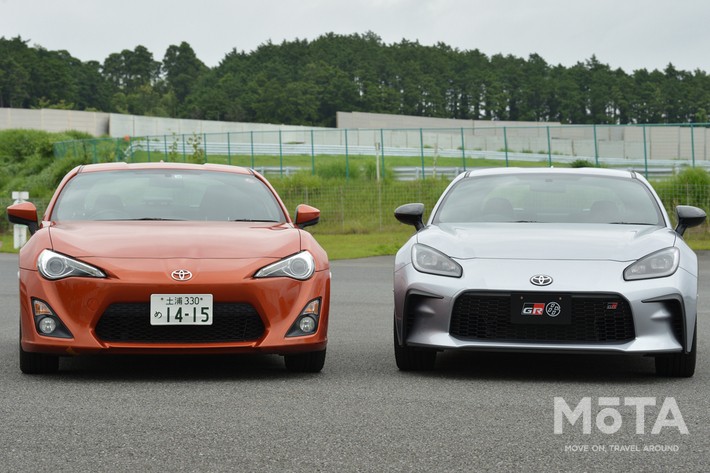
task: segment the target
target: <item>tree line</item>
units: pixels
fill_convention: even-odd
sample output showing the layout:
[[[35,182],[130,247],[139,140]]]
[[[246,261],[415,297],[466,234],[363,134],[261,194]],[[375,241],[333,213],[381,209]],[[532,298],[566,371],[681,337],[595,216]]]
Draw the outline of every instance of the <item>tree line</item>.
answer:
[[[710,106],[710,78],[704,70],[682,71],[670,64],[662,71],[641,69],[630,72],[611,68],[593,56],[570,67],[549,64],[536,53],[524,58],[499,54],[488,56],[477,50],[460,50],[441,43],[429,46],[406,40],[387,45],[375,33],[343,35],[327,33],[311,41],[298,39],[277,44],[268,41],[249,53],[232,49],[215,68],[206,67],[187,42],[169,46],[160,61],[144,45],[110,54],[103,62],[93,61],[82,62],[66,51],[52,51],[39,46],[28,46],[28,39],[0,37],[0,107],[29,108],[60,108],[182,118],[334,127],[337,110],[465,119],[527,121],[557,121],[567,124],[706,123]]]

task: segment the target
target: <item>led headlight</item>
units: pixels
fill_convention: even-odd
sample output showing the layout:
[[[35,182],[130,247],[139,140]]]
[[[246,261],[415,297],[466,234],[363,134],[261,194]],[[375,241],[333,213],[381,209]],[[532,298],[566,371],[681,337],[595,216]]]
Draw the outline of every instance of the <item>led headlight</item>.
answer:
[[[421,272],[425,273],[458,278],[462,276],[462,267],[452,259],[441,252],[425,245],[419,244],[415,244],[412,248],[412,262],[415,269]]]
[[[666,277],[674,274],[679,265],[680,253],[677,247],[671,247],[650,254],[640,259],[626,268],[623,274],[625,281]]]
[[[51,280],[55,280],[73,276],[86,277],[105,278],[106,276],[102,271],[94,267],[50,250],[45,249],[39,256],[37,264],[39,272],[46,278]]]
[[[281,277],[287,277],[299,280],[305,280],[310,278],[313,274],[315,270],[315,262],[312,255],[306,251],[301,252],[269,265],[256,272],[254,278]]]

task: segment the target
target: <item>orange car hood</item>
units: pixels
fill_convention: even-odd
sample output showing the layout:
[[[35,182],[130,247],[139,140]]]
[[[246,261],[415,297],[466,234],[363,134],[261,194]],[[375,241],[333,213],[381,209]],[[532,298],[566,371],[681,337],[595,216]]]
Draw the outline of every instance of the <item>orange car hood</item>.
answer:
[[[53,249],[58,252],[77,257],[146,258],[199,258],[222,259],[272,257],[283,257],[300,251],[300,231],[289,224],[238,222],[198,222],[146,221],[74,221],[52,224],[49,231]]]

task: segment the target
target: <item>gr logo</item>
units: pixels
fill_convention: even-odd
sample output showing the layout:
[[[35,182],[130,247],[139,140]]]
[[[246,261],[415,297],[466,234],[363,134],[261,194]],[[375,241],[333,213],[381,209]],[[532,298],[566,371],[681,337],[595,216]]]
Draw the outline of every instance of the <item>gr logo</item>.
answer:
[[[521,315],[526,316],[541,316],[546,314],[550,317],[557,317],[561,312],[561,307],[558,303],[553,301],[554,302],[542,303],[524,303],[521,311]]]
[[[598,411],[594,417],[596,427],[599,432],[606,434],[614,434],[620,430],[625,418],[635,421],[635,428],[636,434],[645,434],[647,408],[657,406],[656,397],[623,397],[623,404],[625,408],[621,408],[622,400],[618,397],[599,397],[597,401]],[[573,410],[562,397],[554,397],[554,434],[563,434],[565,422],[574,427],[581,418],[581,428],[583,434],[592,434],[592,397],[583,397]],[[677,403],[674,397],[666,397],[656,415],[651,431],[652,435],[659,434],[664,427],[675,428],[682,434],[688,434],[689,432]]]
[[[521,315],[532,315],[539,316],[543,315],[545,307],[545,303],[524,303],[521,311]]]

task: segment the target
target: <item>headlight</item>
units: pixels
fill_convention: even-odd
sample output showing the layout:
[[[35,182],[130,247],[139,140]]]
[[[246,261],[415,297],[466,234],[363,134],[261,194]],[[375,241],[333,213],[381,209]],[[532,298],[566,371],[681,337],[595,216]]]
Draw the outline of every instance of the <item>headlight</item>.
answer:
[[[315,262],[312,255],[307,250],[267,266],[257,271],[254,278],[281,277],[287,277],[299,280],[305,280],[311,277],[315,270]]]
[[[443,253],[428,246],[420,244],[415,244],[412,248],[412,262],[414,267],[420,272],[458,278],[462,276],[462,267],[457,263]]]
[[[39,256],[37,264],[39,272],[46,278],[51,280],[55,280],[73,276],[86,277],[105,278],[106,276],[102,271],[94,267],[50,250],[45,249]]]
[[[627,267],[624,271],[623,275],[625,280],[636,280],[666,277],[674,274],[679,265],[680,253],[677,248],[671,247],[655,252],[644,257]]]

